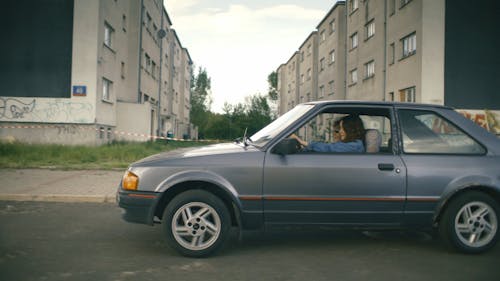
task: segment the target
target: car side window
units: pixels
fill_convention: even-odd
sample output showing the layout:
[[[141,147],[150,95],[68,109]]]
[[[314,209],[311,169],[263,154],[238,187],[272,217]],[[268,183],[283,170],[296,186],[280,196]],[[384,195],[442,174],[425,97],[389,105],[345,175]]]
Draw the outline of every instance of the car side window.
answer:
[[[309,149],[305,149],[301,152],[310,153],[339,153],[332,151],[323,151],[319,149],[319,145],[315,145],[312,143],[319,143],[332,144],[338,142],[342,142],[340,132],[340,121],[347,116],[357,116],[362,120],[364,130],[360,137],[363,147],[362,153],[373,154],[385,153],[386,154],[392,154],[392,140],[390,115],[387,109],[365,110],[358,108],[335,108],[324,110],[310,119],[293,133],[310,145]],[[342,153],[361,153],[358,151],[342,151]]]
[[[406,153],[439,154],[485,154],[484,148],[473,139],[466,134],[456,126],[447,120],[433,112],[429,111],[413,110],[398,110],[401,124],[403,143],[403,151]]]

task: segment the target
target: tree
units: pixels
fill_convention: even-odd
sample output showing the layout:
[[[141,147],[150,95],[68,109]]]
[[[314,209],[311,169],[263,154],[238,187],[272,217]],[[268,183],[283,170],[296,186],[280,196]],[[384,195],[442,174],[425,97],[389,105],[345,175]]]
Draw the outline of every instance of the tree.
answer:
[[[268,95],[271,101],[276,102],[278,99],[278,90],[277,92],[278,84],[278,78],[277,73],[278,72],[274,71],[269,74],[267,79],[268,81],[269,86]]]
[[[247,130],[247,134],[251,135],[265,126],[272,121],[273,116],[269,100],[272,100],[271,94],[267,95],[256,94],[246,98],[244,103],[240,103],[233,105],[225,103],[223,109],[224,114],[214,113],[210,110],[212,101],[211,96],[211,80],[205,69],[200,67],[196,75],[192,75],[191,88],[191,108],[190,113],[191,123],[198,127],[198,134],[199,138],[219,139],[233,140],[232,139],[243,136],[244,131]],[[268,77],[269,83],[275,85],[277,75],[275,72]],[[276,94],[273,96],[277,99],[277,93],[275,89]]]
[[[248,132],[253,134],[271,122],[272,117],[271,116],[271,110],[266,97],[257,94],[247,98],[246,110],[248,122],[247,127],[248,125]]]
[[[191,123],[198,127],[199,133],[199,137],[203,139],[208,122],[210,110],[211,105],[212,101],[210,94],[211,86],[211,79],[204,68],[199,67],[197,75],[193,76],[191,84],[191,100],[190,98],[191,106],[190,115]]]

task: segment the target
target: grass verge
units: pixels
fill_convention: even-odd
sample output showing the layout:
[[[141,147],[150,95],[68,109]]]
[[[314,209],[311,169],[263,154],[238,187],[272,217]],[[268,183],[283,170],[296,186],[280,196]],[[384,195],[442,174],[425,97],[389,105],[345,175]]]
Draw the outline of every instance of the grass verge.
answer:
[[[170,141],[168,142],[161,141],[156,142],[134,143],[119,142],[96,147],[82,146],[48,145],[39,145],[35,144],[31,145],[18,143],[0,143],[0,168],[11,168],[15,169],[32,168],[71,169],[124,169],[131,163],[150,155],[179,148],[206,145],[207,143],[185,141],[187,142]]]

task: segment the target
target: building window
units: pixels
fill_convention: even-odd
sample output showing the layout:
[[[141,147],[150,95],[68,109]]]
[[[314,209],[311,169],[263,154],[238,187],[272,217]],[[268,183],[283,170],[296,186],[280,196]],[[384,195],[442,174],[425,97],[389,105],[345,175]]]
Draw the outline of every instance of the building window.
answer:
[[[324,87],[322,84],[319,88],[319,97],[322,98],[324,97]]]
[[[365,25],[366,41],[375,35],[375,24],[373,20],[371,21]]]
[[[112,139],[112,132],[111,128],[107,128],[107,139],[110,140]]]
[[[350,84],[356,84],[358,80],[357,69],[354,69],[350,71]]]
[[[327,39],[326,38],[325,30],[324,30],[320,33],[321,37],[321,42],[323,42]]]
[[[123,62],[121,62],[121,69],[120,74],[121,72],[121,78],[123,78],[124,80],[125,76],[125,63]]]
[[[112,48],[113,46],[114,29],[106,22],[104,26],[104,43],[107,47]]]
[[[389,15],[394,15],[395,13],[395,5],[396,7],[395,1],[397,0],[389,0]]]
[[[400,8],[402,8],[412,1],[413,0],[400,0]]]
[[[304,74],[301,74],[301,83],[304,83],[305,81],[305,79]]]
[[[407,88],[400,90],[399,91],[399,101],[404,102],[416,102],[415,86]]]
[[[150,31],[152,22],[152,19],[149,13],[146,12],[146,28],[149,32]]]
[[[334,82],[333,80],[329,82],[329,95],[333,95],[334,93]]]
[[[349,9],[351,13],[357,10],[359,5],[359,0],[350,0],[349,5]]]
[[[304,51],[300,52],[300,58],[301,62],[304,61]]]
[[[394,96],[394,92],[390,92],[389,95],[389,101],[395,101]]]
[[[364,65],[365,67],[365,79],[367,79],[373,77],[375,74],[375,64],[373,60]]]
[[[394,64],[395,60],[395,44],[393,43],[391,43],[389,47],[389,64]]]
[[[312,54],[312,49],[310,43],[307,48],[307,52],[308,56]]]
[[[153,78],[156,78],[156,64],[153,60],[151,63],[151,74]]]
[[[335,61],[335,50],[333,50],[329,53],[330,63],[334,63]]]
[[[320,72],[324,70],[324,64],[325,58],[321,58],[319,63],[320,71]]]
[[[146,52],[145,54],[145,70],[148,72],[150,72],[151,66],[151,60],[148,54]]]
[[[104,139],[104,135],[105,135],[104,133],[105,131],[104,127],[100,127],[99,130],[99,137],[100,139]]]
[[[351,48],[352,49],[356,48],[358,45],[358,36],[357,32],[355,33],[350,36]]]
[[[310,67],[307,71],[307,79],[310,80],[311,78],[311,71]]]
[[[127,26],[126,16],[124,13],[122,16],[122,29],[125,33],[126,32]]]
[[[106,101],[110,101],[111,96],[112,92],[113,82],[105,78],[103,78],[102,83],[103,83],[102,92],[102,100]]]
[[[335,32],[336,27],[335,20],[336,19],[332,20],[329,24],[329,31],[331,35],[334,31]]]
[[[404,58],[412,55],[416,53],[416,33],[413,33],[409,35],[400,40],[402,41],[402,57]]]

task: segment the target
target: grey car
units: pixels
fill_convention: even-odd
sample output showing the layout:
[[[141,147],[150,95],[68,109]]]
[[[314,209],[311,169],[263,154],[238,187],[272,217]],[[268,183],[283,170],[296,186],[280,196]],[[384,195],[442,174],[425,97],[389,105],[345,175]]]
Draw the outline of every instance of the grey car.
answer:
[[[236,142],[178,150],[152,156],[130,165],[123,178],[117,194],[118,205],[124,209],[123,217],[126,221],[151,225],[161,222],[168,244],[183,255],[196,257],[207,256],[219,248],[227,237],[231,227],[237,226],[241,231],[264,229],[275,226],[325,226],[342,228],[438,230],[444,241],[453,248],[466,253],[481,253],[493,247],[498,239],[498,221],[500,214],[500,139],[448,107],[405,103],[328,101],[300,104],[252,136],[243,138]],[[307,141],[333,142],[335,137],[334,122],[348,115],[355,115],[361,118],[366,134],[363,153],[327,153],[308,151],[301,148],[296,139],[289,137],[294,134]]]

